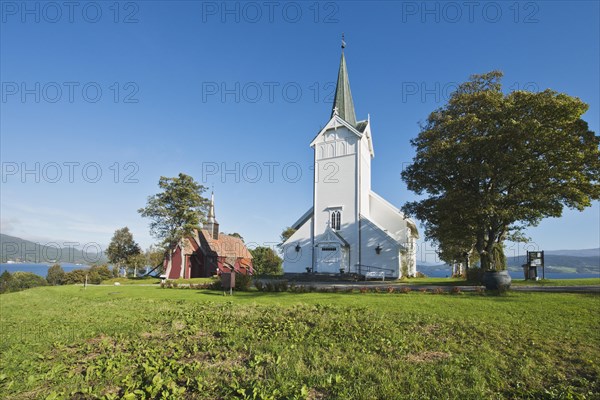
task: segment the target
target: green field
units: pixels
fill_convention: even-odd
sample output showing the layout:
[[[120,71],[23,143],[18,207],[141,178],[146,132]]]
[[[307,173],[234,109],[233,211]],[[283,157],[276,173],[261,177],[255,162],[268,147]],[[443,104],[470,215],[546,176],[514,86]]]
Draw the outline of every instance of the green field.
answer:
[[[400,293],[237,293],[231,297],[215,291],[135,286],[43,287],[0,296],[1,345],[0,398],[20,399],[59,398],[135,398],[356,399],[502,399],[507,398],[600,399],[600,299],[599,295],[509,292],[506,296],[485,296],[478,293],[448,294]]]

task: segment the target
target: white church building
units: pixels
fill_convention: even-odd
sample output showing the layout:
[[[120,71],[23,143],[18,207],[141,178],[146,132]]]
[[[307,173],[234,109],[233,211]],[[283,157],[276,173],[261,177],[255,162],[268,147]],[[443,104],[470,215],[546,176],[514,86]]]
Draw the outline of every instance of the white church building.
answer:
[[[406,275],[411,276],[416,274],[415,244],[418,234],[415,223],[409,219],[396,207],[371,190],[371,163],[374,153],[370,119],[357,122],[352,98],[343,48],[342,52],[332,113],[329,121],[310,144],[314,151],[314,169],[313,206],[291,226],[297,231],[283,243],[284,273],[356,273],[362,275],[396,278]]]

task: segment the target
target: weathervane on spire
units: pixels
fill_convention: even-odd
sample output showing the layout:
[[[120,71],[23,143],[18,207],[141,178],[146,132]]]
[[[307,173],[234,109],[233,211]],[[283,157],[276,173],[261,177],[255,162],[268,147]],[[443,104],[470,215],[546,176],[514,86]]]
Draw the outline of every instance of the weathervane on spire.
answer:
[[[344,39],[344,33],[342,33],[341,49],[342,48],[343,50],[346,46],[346,43]]]

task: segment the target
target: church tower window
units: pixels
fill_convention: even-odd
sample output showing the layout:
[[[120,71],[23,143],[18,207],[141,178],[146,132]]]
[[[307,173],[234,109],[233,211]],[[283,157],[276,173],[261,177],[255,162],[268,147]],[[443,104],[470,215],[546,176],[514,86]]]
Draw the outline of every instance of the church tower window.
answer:
[[[331,213],[331,226],[333,230],[340,230],[341,224],[341,211],[334,211],[332,212]]]

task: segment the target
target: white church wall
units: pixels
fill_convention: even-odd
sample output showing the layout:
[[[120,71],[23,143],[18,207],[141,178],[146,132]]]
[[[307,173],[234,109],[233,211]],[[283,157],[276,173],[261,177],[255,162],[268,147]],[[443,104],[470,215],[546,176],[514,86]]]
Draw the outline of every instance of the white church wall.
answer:
[[[355,150],[356,136],[345,127],[340,127],[337,129],[328,131],[317,141],[316,146],[326,156],[323,158],[317,157],[315,189],[315,236],[323,233],[330,217],[331,209],[336,207],[342,210],[342,225],[355,224],[356,208],[356,159]],[[347,154],[342,155],[343,151]]]
[[[360,142],[360,156],[359,160],[360,164],[360,183],[359,181],[360,189],[360,214],[366,217],[370,217],[369,196],[371,188],[371,156],[367,137],[365,135]]]
[[[390,269],[392,271],[385,271],[387,277],[399,277],[400,273],[400,246],[392,240],[383,232],[367,221],[363,220],[361,223],[361,236],[362,240],[361,247],[362,271],[364,275],[366,268],[365,266],[372,266]],[[376,248],[380,245],[381,251],[377,254]],[[372,271],[379,271],[376,268]]]
[[[318,177],[315,193],[315,238],[323,233],[330,222],[331,211],[341,211],[341,224],[339,232],[343,238],[351,244],[358,243],[358,233],[356,205],[357,200],[356,195],[356,154],[350,154],[343,156],[338,156],[320,160],[317,165]],[[358,250],[357,246],[351,246],[349,257],[351,263],[355,263],[358,258]],[[337,130],[349,133],[345,127]]]
[[[283,268],[285,273],[305,273],[307,267],[312,268],[312,242],[311,238],[312,226],[312,218],[304,223],[286,242],[283,249]],[[296,252],[296,246],[300,245],[300,251]]]
[[[402,243],[407,242],[406,231],[407,224],[402,215],[397,209],[375,194],[371,192],[370,195],[370,218],[390,233]]]

